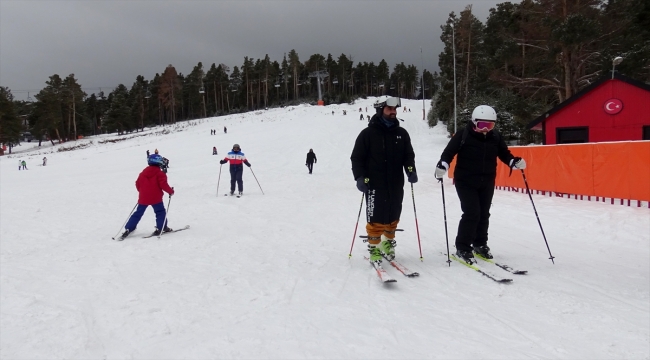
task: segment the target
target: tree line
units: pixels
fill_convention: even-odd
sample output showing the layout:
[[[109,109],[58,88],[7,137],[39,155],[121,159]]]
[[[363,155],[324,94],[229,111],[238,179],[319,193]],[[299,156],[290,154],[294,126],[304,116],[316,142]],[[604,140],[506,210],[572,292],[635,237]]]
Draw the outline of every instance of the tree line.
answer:
[[[454,119],[454,54],[456,63],[456,77],[457,123],[461,124],[470,119],[472,110],[476,105],[489,104],[495,107],[500,117],[497,126],[508,140],[519,140],[524,143],[539,142],[539,132],[525,131],[526,124],[552,107],[569,98],[601,77],[611,75],[613,58],[620,56],[625,59],[615,70],[640,81],[650,82],[650,2],[645,0],[524,0],[519,3],[504,2],[491,9],[484,24],[473,15],[471,4],[457,15],[452,12],[441,29],[441,39],[446,46],[439,56],[440,78],[440,90],[432,101],[433,110],[427,119],[432,126],[439,120]],[[446,123],[450,132],[454,132],[452,120]]]
[[[420,72],[416,66],[399,63],[391,69],[383,58],[379,63],[359,62],[355,65],[352,57],[342,54],[337,58],[315,54],[302,62],[296,50],[290,50],[281,61],[271,61],[268,55],[260,59],[245,57],[243,64],[231,68],[223,63],[213,63],[207,70],[200,61],[187,75],[179,73],[172,64],[149,80],[139,74],[130,88],[121,83],[109,93],[86,94],[73,73],[62,79],[58,74],[50,76],[33,101],[14,101],[10,89],[2,88],[0,94],[0,143],[17,144],[21,134],[20,118],[28,122],[28,129],[37,140],[65,141],[99,133],[119,133],[137,131],[149,126],[169,124],[179,121],[302,103],[315,103],[318,98],[317,81],[321,80],[321,93],[325,104],[349,102],[358,97],[391,94],[406,98],[431,98],[435,92],[438,74],[424,71],[424,89],[421,88]],[[316,77],[317,72],[329,74],[325,77]]]

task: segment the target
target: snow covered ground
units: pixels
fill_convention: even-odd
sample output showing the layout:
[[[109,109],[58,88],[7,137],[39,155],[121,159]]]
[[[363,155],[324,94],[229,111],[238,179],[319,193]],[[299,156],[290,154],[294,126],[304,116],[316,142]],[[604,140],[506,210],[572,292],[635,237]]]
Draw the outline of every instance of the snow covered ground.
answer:
[[[320,107],[302,106],[213,118],[168,128],[170,134],[162,134],[160,128],[125,136],[133,139],[100,145],[99,140],[118,139],[115,135],[79,140],[90,146],[76,151],[54,152],[60,145],[0,158],[0,359],[205,359],[212,358],[299,359],[310,358],[571,359],[650,359],[650,213],[649,209],[537,196],[533,197],[556,263],[552,265],[528,196],[496,190],[492,210],[489,244],[498,260],[530,272],[525,276],[511,275],[495,267],[483,269],[515,280],[510,284],[498,284],[455,262],[448,267],[442,254],[446,249],[440,185],[433,179],[434,167],[447,140],[443,127],[429,129],[421,118],[421,101],[403,101],[413,112],[397,114],[413,139],[420,182],[414,186],[424,261],[420,263],[412,201],[407,187],[398,238],[397,259],[422,276],[410,279],[385,266],[399,282],[384,286],[363,257],[366,245],[357,238],[351,260],[348,256],[361,198],[351,174],[349,157],[357,134],[368,122],[359,120],[359,106],[372,112],[372,98],[350,105]],[[135,233],[123,242],[112,241],[138,199],[134,181],[146,164],[145,151],[157,148],[170,162],[169,181],[176,191],[169,210],[170,227],[192,226],[190,230],[155,239],[140,238],[154,230],[154,211],[148,210]],[[266,195],[261,192],[249,168],[244,170],[244,198],[224,197],[230,184],[227,165],[223,166],[218,193],[219,161],[235,142],[241,144]],[[450,240],[452,247],[461,210],[451,181],[444,182]],[[311,147],[319,157],[311,176],[303,161]],[[17,159],[26,159],[29,171],[17,171]],[[38,165],[44,155],[49,159],[46,167]],[[212,156],[212,146],[217,146],[220,156]],[[358,234],[364,234],[362,215]]]

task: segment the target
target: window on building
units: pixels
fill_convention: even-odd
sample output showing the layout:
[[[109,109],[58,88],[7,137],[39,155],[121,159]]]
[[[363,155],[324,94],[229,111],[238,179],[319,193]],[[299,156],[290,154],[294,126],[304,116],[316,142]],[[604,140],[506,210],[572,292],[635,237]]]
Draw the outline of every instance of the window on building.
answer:
[[[645,140],[650,140],[650,126],[643,126],[643,134],[642,139]]]
[[[557,128],[556,132],[557,138],[557,144],[583,143],[589,142],[588,135],[588,127],[574,127],[572,128]]]

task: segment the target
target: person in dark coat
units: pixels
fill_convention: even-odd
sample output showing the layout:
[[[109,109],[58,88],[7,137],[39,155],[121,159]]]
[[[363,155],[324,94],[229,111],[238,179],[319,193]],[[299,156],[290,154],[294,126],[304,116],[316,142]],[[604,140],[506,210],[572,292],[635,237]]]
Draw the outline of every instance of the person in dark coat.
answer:
[[[444,150],[436,167],[435,176],[441,182],[453,158],[457,155],[457,161],[454,171],[455,188],[459,198],[463,214],[459,223],[457,236],[455,241],[456,249],[456,256],[470,264],[476,263],[473,252],[485,258],[491,259],[493,257],[487,245],[490,209],[494,192],[497,164],[497,158],[512,168],[524,169],[526,164],[524,159],[513,156],[503,139],[494,128],[496,124],[497,116],[493,108],[486,105],[482,105],[475,108],[472,114],[472,119],[463,130],[459,131],[453,136]]]
[[[313,151],[313,149],[310,149],[308,153],[307,152],[306,163],[307,168],[308,166],[309,174],[312,174],[313,166],[313,164],[317,162],[317,159],[315,154]]]
[[[213,155],[217,155],[218,153],[217,152],[217,148],[215,147],[213,147]]]
[[[162,228],[162,232],[169,232],[173,230],[167,226],[166,217],[166,212],[163,202],[163,191],[168,193],[170,196],[174,195],[174,189],[168,185],[166,174],[160,169],[164,164],[163,157],[158,154],[153,154],[148,159],[148,165],[139,175],[135,183],[137,189],[139,194],[137,208],[125,225],[125,232],[121,235],[120,240],[124,240],[129,234],[135,230],[144,213],[148,206],[152,206],[156,216],[156,229],[153,235],[159,235]]]
[[[409,134],[405,129],[400,127],[396,116],[396,112],[401,103],[399,98],[389,97],[384,101],[375,104],[376,113],[371,119],[367,128],[361,131],[356,140],[351,158],[353,176],[357,183],[357,188],[366,195],[368,247],[370,254],[370,261],[380,263],[383,257],[391,261],[395,256],[395,232],[401,215],[404,192],[404,172],[406,172],[409,182],[414,183],[418,181],[415,165],[415,156]]]
[[[220,161],[220,164],[225,164],[226,162],[230,162],[231,188],[230,195],[234,195],[235,186],[237,183],[238,190],[240,197],[243,193],[243,164],[248,165],[246,166],[251,167],[251,165],[248,161],[245,155],[241,150],[239,144],[234,144],[232,149],[223,160]]]

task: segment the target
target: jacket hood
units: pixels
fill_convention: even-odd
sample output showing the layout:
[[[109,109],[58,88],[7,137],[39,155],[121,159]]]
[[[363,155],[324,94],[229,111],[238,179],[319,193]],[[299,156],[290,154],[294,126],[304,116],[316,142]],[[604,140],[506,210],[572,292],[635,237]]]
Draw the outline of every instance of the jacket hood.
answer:
[[[158,166],[152,165],[150,165],[142,171],[142,175],[146,177],[146,178],[150,178],[155,177],[158,173],[162,171]]]

